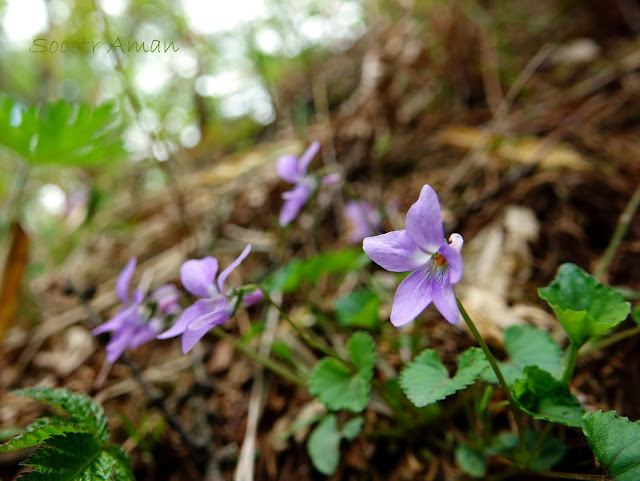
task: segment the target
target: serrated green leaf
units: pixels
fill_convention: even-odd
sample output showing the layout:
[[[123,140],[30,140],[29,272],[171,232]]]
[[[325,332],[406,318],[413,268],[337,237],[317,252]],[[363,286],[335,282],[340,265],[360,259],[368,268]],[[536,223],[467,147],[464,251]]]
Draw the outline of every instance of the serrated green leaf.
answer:
[[[48,439],[54,436],[63,435],[67,433],[72,433],[85,432],[72,424],[67,420],[42,418],[37,420],[27,427],[25,431],[19,434],[4,444],[0,445],[0,453],[13,451],[41,445]]]
[[[332,475],[338,467],[340,456],[340,435],[337,424],[337,419],[334,414],[330,414],[323,418],[310,435],[307,444],[307,450],[314,466],[317,470],[326,475]]]
[[[355,412],[362,412],[368,403],[375,360],[375,345],[372,338],[367,333],[360,332],[353,334],[347,343],[347,348],[357,372],[352,372],[349,368],[339,361],[332,358],[323,358],[314,369],[309,380],[309,392],[317,397],[330,410],[346,409]]]
[[[539,454],[537,458],[533,460],[530,467],[534,470],[539,471],[547,470],[562,460],[568,451],[567,447],[562,441],[550,436],[546,436]],[[514,433],[509,432],[499,434],[490,445],[486,448],[485,453],[490,456],[495,455],[501,455],[513,460],[517,458],[520,454],[520,445],[519,436]],[[525,431],[525,444],[529,451],[535,447],[541,434],[540,432]]]
[[[101,443],[106,444],[109,440],[110,435],[105,415],[101,406],[94,402],[87,396],[71,392],[64,389],[56,389],[44,387],[42,388],[30,388],[21,390],[13,391],[13,395],[27,396],[39,401],[59,408],[65,411],[69,414],[71,422],[80,430],[85,430],[97,438]]]
[[[356,438],[360,433],[364,425],[364,419],[360,416],[349,420],[343,427],[341,431],[341,436],[350,441]]]
[[[596,458],[602,465],[608,477],[612,478],[617,481],[637,481],[640,477],[640,424],[630,422],[628,418],[616,416],[615,410],[604,413],[599,412],[585,413],[582,419],[582,428],[590,447]]]
[[[622,321],[628,316],[630,309],[630,304],[626,302],[621,294],[602,284],[576,265],[568,263],[561,265],[555,279],[548,287],[539,289],[539,296],[548,302],[559,321],[567,333],[572,343],[579,347],[591,338],[602,335]]]
[[[566,384],[556,379],[549,373],[535,366],[527,366],[524,370],[524,378],[516,381],[514,385],[514,395],[523,410],[536,418],[579,428],[584,410],[577,399],[570,391]]]
[[[135,481],[131,468],[130,460],[122,447],[112,444],[105,447],[102,453],[102,457],[106,457],[112,469],[112,474],[114,481]]]
[[[373,368],[375,364],[376,353],[375,348],[375,343],[370,335],[364,332],[357,332],[351,336],[347,343],[347,347],[351,360],[358,371],[365,375],[364,377],[370,380],[373,374]]]
[[[112,102],[93,107],[83,104],[72,104],[64,101],[48,102],[39,107],[33,106],[23,106],[4,95],[0,95],[0,145],[12,151],[32,164],[86,165],[107,161],[114,161],[125,155],[117,128],[116,104]]]
[[[536,366],[550,373],[555,377],[559,377],[562,372],[562,349],[548,334],[532,326],[518,325],[507,327],[504,332],[504,347],[509,356],[511,362],[517,366],[521,372],[525,366]]]
[[[459,356],[459,366],[455,376],[450,379],[447,371],[434,350],[428,349],[424,351],[401,372],[400,379],[401,387],[409,399],[418,407],[423,407],[442,399],[474,383],[489,366],[482,350],[478,348],[470,348]]]
[[[346,296],[338,298],[335,303],[336,314],[341,325],[347,327],[359,327],[373,329],[379,325],[379,319],[378,312],[380,301],[377,295],[372,291],[367,289],[352,292]]]
[[[473,477],[482,477],[485,473],[487,464],[486,461],[486,456],[482,453],[465,444],[461,444],[456,449],[454,454],[457,463],[463,472]]]

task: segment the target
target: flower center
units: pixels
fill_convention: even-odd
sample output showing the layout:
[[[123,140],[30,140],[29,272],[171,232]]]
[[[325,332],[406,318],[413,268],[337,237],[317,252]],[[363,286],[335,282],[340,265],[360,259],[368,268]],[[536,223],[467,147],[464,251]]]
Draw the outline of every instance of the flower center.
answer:
[[[437,265],[437,266],[441,267],[446,263],[446,259],[441,255],[438,253],[434,253],[433,256],[434,259]]]

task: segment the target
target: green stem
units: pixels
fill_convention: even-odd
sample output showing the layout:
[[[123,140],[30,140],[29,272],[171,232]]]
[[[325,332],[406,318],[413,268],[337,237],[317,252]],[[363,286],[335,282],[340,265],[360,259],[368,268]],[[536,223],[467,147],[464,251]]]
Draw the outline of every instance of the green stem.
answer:
[[[569,384],[572,378],[575,368],[578,355],[578,349],[573,342],[569,344],[566,353],[564,370],[562,378],[562,382]]]
[[[294,322],[287,313],[283,310],[279,304],[272,300],[266,290],[257,285],[249,285],[243,287],[248,288],[258,288],[262,290],[264,298],[273,306],[278,310],[283,319],[285,319],[301,338],[311,347],[350,366],[350,363],[343,358],[335,351],[321,342],[316,340],[303,329]]]
[[[513,413],[517,428],[520,442],[521,451],[523,455],[526,453],[526,445],[523,425],[520,416],[520,411],[509,387],[499,367],[496,359],[491,352],[488,346],[480,334],[475,325],[464,308],[459,298],[456,297],[461,314],[474,337],[482,349],[497,378],[501,386],[504,391]]]
[[[617,251],[636,211],[640,205],[640,186],[638,186],[635,191],[625,209],[620,216],[613,235],[598,265],[594,271],[594,276],[600,280],[607,270]]]
[[[580,350],[579,354],[580,356],[589,354],[596,351],[603,349],[607,347],[630,337],[640,334],[640,326],[635,326],[635,327],[624,330],[602,339],[587,344]]]
[[[306,388],[307,384],[306,381],[282,365],[266,357],[261,355],[228,333],[218,326],[217,326],[209,331],[221,339],[222,339],[228,342],[237,350],[268,369],[285,379],[299,386]]]

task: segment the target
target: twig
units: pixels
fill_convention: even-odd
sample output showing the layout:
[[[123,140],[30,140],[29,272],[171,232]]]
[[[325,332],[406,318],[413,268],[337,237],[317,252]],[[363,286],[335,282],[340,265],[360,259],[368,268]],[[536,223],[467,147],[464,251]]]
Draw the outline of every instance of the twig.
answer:
[[[635,213],[640,205],[640,186],[638,186],[635,191],[625,209],[619,217],[614,233],[603,255],[594,272],[594,276],[601,281],[620,246],[623,238],[627,231]]]

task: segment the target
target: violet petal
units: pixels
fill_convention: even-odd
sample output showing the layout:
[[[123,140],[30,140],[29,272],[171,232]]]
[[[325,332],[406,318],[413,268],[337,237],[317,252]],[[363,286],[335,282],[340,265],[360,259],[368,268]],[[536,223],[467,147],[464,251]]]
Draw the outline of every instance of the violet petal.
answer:
[[[404,325],[413,320],[427,307],[432,300],[432,289],[433,281],[429,266],[424,266],[413,272],[401,282],[397,289],[394,297],[390,319],[393,325],[397,327]]]
[[[116,292],[122,303],[126,305],[129,302],[128,295],[129,286],[136,266],[137,260],[135,257],[132,257],[124,268],[119,275],[116,284]]]
[[[425,185],[422,189],[418,200],[412,205],[407,213],[405,226],[409,237],[426,252],[435,253],[445,242],[439,201],[436,193],[429,185]]]
[[[209,299],[202,299],[197,301],[192,305],[185,309],[180,317],[176,321],[172,327],[157,336],[158,339],[166,339],[177,336],[183,333],[191,322],[208,312],[215,309],[217,303],[215,304]]]
[[[193,328],[189,327],[184,333],[182,337],[182,350],[185,354],[189,352],[198,341],[208,333],[210,329],[225,322],[230,317],[231,313],[227,310],[224,309],[205,315],[203,320],[197,319],[197,325]]]
[[[438,251],[446,260],[448,265],[448,283],[455,284],[460,281],[463,273],[463,262],[461,254],[452,246],[448,244],[444,244]]]
[[[310,163],[318,152],[320,148],[320,141],[313,141],[303,154],[300,157],[298,163],[298,172],[300,176],[304,176]]]
[[[285,201],[281,210],[279,220],[279,225],[283,227],[287,226],[290,222],[294,220],[308,199],[311,193],[311,186],[304,182],[300,182],[291,190],[283,193],[282,196]]]
[[[249,243],[242,252],[235,261],[234,261],[226,268],[221,272],[217,280],[218,287],[221,294],[225,294],[224,288],[226,280],[232,271],[239,266],[242,261],[248,256],[252,247]]]
[[[255,289],[254,291],[244,294],[242,298],[242,302],[245,307],[250,306],[260,301],[264,296],[264,295],[261,289]]]
[[[455,294],[452,285],[447,283],[436,283],[432,286],[433,292],[433,300],[435,305],[445,319],[450,323],[454,325],[458,323],[460,314]]]
[[[365,238],[363,242],[363,248],[366,254],[375,262],[386,270],[394,272],[402,272],[415,270],[427,262],[430,256],[422,251],[409,237],[405,230],[398,230],[372,237]]]
[[[209,286],[214,285],[214,281],[218,270],[218,260],[209,256],[202,259],[194,260],[188,260],[181,266],[180,275],[182,283],[186,290],[195,295],[201,297],[209,297]]]
[[[284,180],[290,183],[294,184],[299,180],[298,160],[296,156],[292,154],[285,154],[278,158],[276,165],[276,170],[279,177]]]

